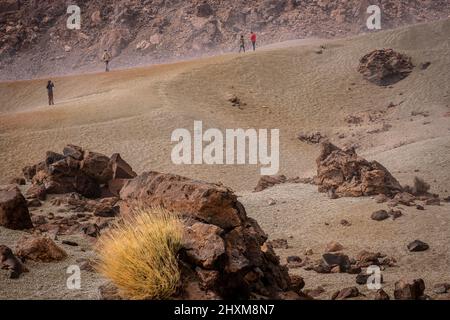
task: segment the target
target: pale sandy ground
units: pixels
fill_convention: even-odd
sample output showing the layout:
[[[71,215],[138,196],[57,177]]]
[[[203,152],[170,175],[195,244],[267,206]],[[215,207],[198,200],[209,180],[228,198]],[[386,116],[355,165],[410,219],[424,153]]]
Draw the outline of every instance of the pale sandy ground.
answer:
[[[378,204],[371,198],[358,199],[346,198],[331,201],[326,195],[317,192],[317,187],[309,185],[283,185],[255,194],[244,194],[241,199],[250,216],[256,219],[272,239],[287,239],[290,248],[276,250],[285,265],[287,256],[299,256],[304,260],[306,250],[312,249],[314,254],[308,257],[313,261],[320,259],[325,252],[326,245],[335,240],[344,246],[343,253],[355,258],[360,251],[380,252],[396,259],[398,267],[387,268],[382,274],[384,279],[383,289],[392,297],[395,282],[402,278],[411,279],[423,278],[427,287],[426,293],[435,298],[439,297],[432,292],[434,285],[445,282],[450,283],[450,205],[446,204],[439,207],[427,206],[425,211],[420,211],[413,207],[401,207],[404,215],[396,220],[389,219],[382,222],[370,220],[371,212],[389,208],[384,204]],[[357,286],[369,299],[373,293],[364,286],[358,286],[355,281],[357,275],[341,274],[320,274],[302,269],[291,269],[292,273],[302,276],[306,283],[305,289],[314,289],[321,285],[326,291],[318,298],[329,299],[334,292],[345,287]],[[424,241],[430,245],[430,250],[422,253],[410,253],[405,246],[416,239]],[[346,228],[339,223],[343,218],[353,224]],[[276,205],[269,205],[270,200],[275,200]]]
[[[261,210],[255,207],[262,195],[248,194],[259,180],[259,166],[177,166],[171,163],[171,132],[180,127],[193,131],[194,120],[202,120],[205,128],[280,128],[280,158],[282,175],[307,177],[314,174],[318,147],[301,143],[295,138],[299,131],[319,130],[339,146],[357,144],[361,155],[381,162],[403,183],[410,183],[417,174],[432,184],[432,191],[448,197],[450,189],[450,117],[443,116],[450,111],[450,20],[440,22],[377,33],[336,41],[311,41],[285,44],[242,55],[233,54],[193,61],[99,74],[54,78],[56,107],[46,107],[46,79],[38,80],[0,83],[0,182],[5,183],[12,177],[19,175],[23,166],[40,161],[46,150],[60,151],[68,142],[108,154],[119,152],[139,172],[153,170],[176,173],[213,182],[220,181],[241,193],[251,215],[256,216],[271,237],[278,232],[261,212],[266,211],[266,199],[260,203]],[[419,274],[425,278],[436,274],[430,263],[448,268],[448,230],[442,222],[449,207],[431,208],[419,215],[413,212],[395,222],[387,221],[377,229],[368,218],[375,205],[372,199],[342,199],[332,203],[321,195],[301,186],[284,186],[267,192],[291,199],[286,208],[304,205],[306,220],[291,219],[293,212],[279,213],[287,220],[279,228],[292,228],[294,239],[304,240],[292,249],[299,253],[306,247],[323,247],[314,234],[328,233],[328,229],[321,225],[324,218],[340,221],[350,205],[360,208],[351,212],[354,225],[344,231],[349,235],[348,252],[352,253],[368,247],[366,227],[378,231],[371,247],[405,256],[406,241],[416,237],[416,228],[428,225],[422,240],[431,242],[431,251],[403,261],[399,267],[412,275]],[[356,70],[361,57],[374,48],[391,47],[412,57],[416,65],[430,60],[431,65],[426,71],[417,67],[409,77],[389,88],[381,88],[366,82]],[[377,111],[386,111],[379,122],[350,127],[344,120],[347,115],[366,115]],[[247,105],[240,109],[232,107],[226,98],[234,93]],[[389,131],[372,135],[367,132],[381,127],[383,122],[393,125]],[[36,293],[25,285],[19,291],[26,297],[35,297]],[[13,238],[0,229],[0,240],[11,243]],[[45,276],[22,281],[35,281],[46,288]],[[337,283],[348,276],[331,276],[327,281]],[[322,276],[311,275],[312,284],[319,284]],[[327,47],[321,55],[315,53],[321,43]],[[421,111],[428,111],[428,117],[410,115]],[[421,257],[430,257],[421,265],[413,262]],[[400,105],[390,109],[386,108],[391,102]],[[42,267],[42,272],[48,269],[49,276],[53,267]],[[355,281],[341,282],[343,287]]]

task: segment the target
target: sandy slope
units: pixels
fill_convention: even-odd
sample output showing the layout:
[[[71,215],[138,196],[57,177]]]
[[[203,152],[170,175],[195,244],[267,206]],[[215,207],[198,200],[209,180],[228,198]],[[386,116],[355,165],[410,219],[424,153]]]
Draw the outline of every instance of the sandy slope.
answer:
[[[421,149],[416,150],[415,143],[423,141],[430,153],[435,149],[448,155],[450,119],[442,116],[449,110],[450,96],[448,85],[450,64],[448,35],[450,25],[448,21],[325,43],[327,48],[322,55],[315,54],[318,44],[274,48],[244,55],[229,55],[196,61],[138,69],[55,79],[57,105],[51,109],[46,105],[45,79],[0,84],[0,146],[2,181],[19,174],[22,166],[38,161],[45,150],[59,150],[67,143],[74,143],[108,153],[120,152],[139,172],[150,169],[175,172],[212,181],[220,180],[240,190],[253,187],[258,179],[258,168],[253,166],[240,167],[192,166],[175,167],[170,160],[170,135],[175,128],[193,129],[193,120],[203,120],[205,127],[230,128],[279,128],[281,132],[281,172],[290,175],[312,175],[317,148],[303,144],[295,139],[299,131],[320,130],[340,145],[358,143],[362,153],[387,161],[388,168],[394,171],[403,171],[402,163],[391,161],[385,153],[402,144],[407,145],[395,150],[395,158],[410,159],[410,152],[420,156]],[[391,47],[411,55],[415,64],[427,61],[432,63],[429,69],[423,71],[417,68],[410,77],[390,88],[380,88],[368,83],[355,71],[360,57],[373,48]],[[390,131],[378,134],[366,133],[381,126],[382,122],[349,128],[343,119],[349,114],[386,110],[390,102],[400,105],[387,111],[382,119],[393,126]],[[427,179],[437,180],[437,191],[443,192],[449,188],[448,170],[433,172],[421,156],[410,169],[424,170]],[[241,110],[232,107],[227,100],[228,94],[237,94],[247,105]],[[427,118],[410,116],[412,111],[428,111],[431,115]],[[449,169],[449,157],[444,157],[439,165],[443,169]],[[339,133],[345,133],[346,139],[337,139]]]
[[[400,276],[423,276],[429,286],[439,282],[449,281],[449,206],[429,207],[423,214],[407,208],[403,219],[376,224],[369,219],[370,213],[381,206],[370,199],[342,199],[332,202],[308,186],[284,186],[258,194],[249,193],[259,178],[259,168],[255,166],[176,166],[171,163],[171,132],[179,127],[193,130],[194,120],[203,120],[205,128],[279,128],[281,133],[281,173],[291,176],[310,176],[314,174],[318,147],[299,142],[295,135],[300,131],[319,130],[340,146],[356,144],[361,155],[381,161],[403,183],[410,183],[415,175],[421,176],[431,183],[433,191],[447,197],[450,189],[450,117],[443,116],[450,111],[450,39],[450,20],[361,36],[346,40],[284,44],[244,55],[233,54],[201,60],[100,74],[56,78],[55,107],[46,106],[45,79],[40,80],[0,83],[0,182],[5,183],[12,177],[19,175],[22,167],[41,160],[46,150],[60,151],[68,142],[108,154],[120,152],[136,171],[155,170],[176,173],[213,182],[221,181],[239,191],[250,215],[255,217],[272,238],[292,235],[292,250],[280,253],[284,259],[287,254],[302,254],[303,249],[311,247],[318,255],[328,240],[337,240],[344,244],[347,253],[353,255],[362,249],[371,249],[393,255],[399,260],[400,268],[387,271],[389,289]],[[432,65],[425,71],[417,67],[409,77],[390,88],[381,88],[368,83],[356,72],[359,58],[374,48],[391,47],[412,56],[414,64],[430,61]],[[329,283],[324,299],[336,288],[354,285],[354,278],[344,275],[320,276],[303,272],[309,288]],[[431,251],[413,256],[405,251],[405,245],[417,237],[430,243]],[[347,115],[359,115],[365,117],[381,112],[382,116],[374,122],[365,121],[361,126],[350,126],[344,121]],[[234,93],[247,105],[240,109],[231,106],[226,98]],[[16,236],[0,228],[0,241],[12,245]],[[22,284],[23,296],[36,297],[36,291]],[[351,221],[354,226],[344,230],[338,223],[343,217]],[[383,126],[386,122],[393,127],[387,132],[368,133]],[[269,208],[266,200],[270,197],[285,203]],[[50,290],[48,282],[34,278],[35,282]],[[327,47],[321,55],[315,53],[321,43]],[[429,116],[412,116],[412,112],[426,112]],[[90,288],[85,296],[91,298],[95,296]],[[387,108],[390,103],[397,104],[395,108]],[[54,268],[47,268],[49,275]]]

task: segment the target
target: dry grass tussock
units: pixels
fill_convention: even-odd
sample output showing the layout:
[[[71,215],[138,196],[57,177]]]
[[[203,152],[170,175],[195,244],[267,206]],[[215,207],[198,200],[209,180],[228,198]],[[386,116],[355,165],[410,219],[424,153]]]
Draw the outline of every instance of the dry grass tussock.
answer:
[[[150,299],[169,299],[176,291],[180,282],[180,272],[177,260],[177,254],[181,247],[183,231],[182,223],[178,216],[160,208],[151,208],[149,209],[137,209],[131,217],[117,224],[99,239],[97,250],[99,257],[97,269],[101,274],[112,281],[118,288],[124,298],[135,300]]]

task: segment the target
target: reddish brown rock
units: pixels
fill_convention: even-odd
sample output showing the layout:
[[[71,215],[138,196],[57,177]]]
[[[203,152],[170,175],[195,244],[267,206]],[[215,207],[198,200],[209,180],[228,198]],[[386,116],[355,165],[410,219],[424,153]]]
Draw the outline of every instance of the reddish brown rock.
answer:
[[[214,267],[218,259],[225,254],[225,245],[223,239],[219,236],[224,232],[219,227],[198,222],[186,228],[183,240],[183,246],[189,260],[193,262],[193,263],[206,269],[210,269]]]
[[[63,149],[63,153],[66,157],[70,157],[76,160],[81,161],[83,158],[83,150],[81,147],[69,144]]]
[[[26,260],[30,260],[42,262],[51,262],[64,260],[67,256],[66,252],[55,244],[50,238],[40,236],[38,237],[25,237],[20,239],[16,247],[16,252],[17,256],[21,258]]]
[[[94,152],[89,151],[85,151],[83,160],[80,167],[81,171],[90,177],[94,179],[100,183],[106,183],[113,178],[113,173],[110,162],[110,158],[102,154]]]
[[[358,71],[363,74],[364,78],[371,82],[381,86],[389,86],[407,77],[412,71],[414,67],[411,61],[411,58],[407,56],[397,52],[392,49],[384,49],[380,50],[375,50],[362,57],[359,64]]]
[[[136,200],[147,206],[162,206],[171,211],[185,214],[205,222],[216,225],[223,229],[228,229],[236,227],[242,224],[246,215],[245,210],[231,190],[225,187],[204,182],[192,180],[184,177],[170,174],[165,174],[154,172],[147,172],[126,183],[120,193],[121,199],[128,202]],[[122,203],[121,208],[125,213],[128,208],[127,203]]]
[[[132,169],[132,167],[125,161],[121,158],[120,154],[117,154],[117,153],[112,155],[110,160],[110,164],[112,171],[112,179],[131,179],[136,177],[137,175]]]
[[[29,271],[22,263],[13,253],[11,249],[3,245],[0,245],[0,269],[5,269],[10,271],[9,277],[12,279],[18,279],[22,273],[29,272]]]
[[[27,166],[22,169],[22,171],[24,176],[26,180],[31,181],[35,175],[36,173],[36,166]]]
[[[25,198],[23,196],[17,186],[11,185],[5,186],[0,186],[0,226],[10,229],[16,230],[20,230],[29,229],[33,227]]]
[[[398,203],[407,206],[413,206],[416,199],[417,198],[413,195],[407,192],[403,192],[396,194],[393,200]]]
[[[327,192],[331,189],[334,189],[337,195],[342,196],[356,197],[382,194],[391,195],[401,192],[402,188],[398,181],[380,164],[376,161],[370,162],[358,156],[353,149],[344,150],[340,149],[329,142],[321,143],[321,152],[317,162],[318,169],[315,181],[321,192]]]
[[[27,190],[25,194],[27,198],[32,199],[37,199],[43,201],[45,201],[46,200],[47,192],[44,186],[45,185],[34,184],[36,185],[33,185]]]
[[[341,300],[358,297],[360,294],[358,288],[354,287],[348,287],[350,288],[345,288],[333,294],[332,299],[333,300]]]
[[[425,288],[425,282],[421,279],[417,279],[410,282],[405,280],[401,280],[395,283],[395,287],[394,296],[396,300],[418,300],[422,298],[424,294]]]
[[[174,175],[149,172],[141,175],[126,183],[120,193],[121,214],[132,214],[132,208],[137,204],[141,206],[161,206],[173,212],[181,214],[186,230],[183,248],[180,255],[182,268],[183,285],[179,297],[206,297],[228,299],[247,299],[255,295],[270,298],[276,298],[289,290],[290,280],[287,268],[279,265],[279,260],[270,244],[266,243],[267,237],[255,220],[247,217],[245,209],[231,190],[223,186],[190,179]]]
[[[277,175],[279,176],[262,176],[254,190],[254,192],[260,192],[264,190],[272,187],[276,185],[286,183],[287,179],[286,176],[282,175]]]
[[[385,300],[390,300],[390,296],[382,289],[379,290],[378,289],[374,295],[374,298],[372,299],[377,300],[382,300],[387,301]]]
[[[256,188],[255,186],[254,192],[260,192],[264,190],[275,186],[280,184],[289,183],[298,184],[296,183],[311,184],[314,180],[310,178],[298,178],[300,177],[292,178],[287,178],[286,176],[282,175],[278,175],[276,176],[262,176],[258,182]]]
[[[127,182],[131,180],[129,179],[113,179],[108,182],[108,190],[111,194],[115,196],[119,196],[120,194],[120,192]]]

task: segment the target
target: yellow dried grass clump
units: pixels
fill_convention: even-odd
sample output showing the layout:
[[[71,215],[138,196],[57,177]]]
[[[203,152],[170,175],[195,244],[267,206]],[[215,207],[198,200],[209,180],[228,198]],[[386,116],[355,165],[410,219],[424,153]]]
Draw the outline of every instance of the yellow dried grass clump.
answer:
[[[117,224],[106,233],[101,236],[98,243],[97,250],[99,257],[97,269],[100,273],[111,280],[118,288],[124,298],[135,300],[152,299],[168,299],[175,293],[180,281],[180,272],[177,261],[177,254],[181,247],[183,231],[182,223],[178,216],[160,208],[152,208],[150,209],[137,209],[131,217]]]

